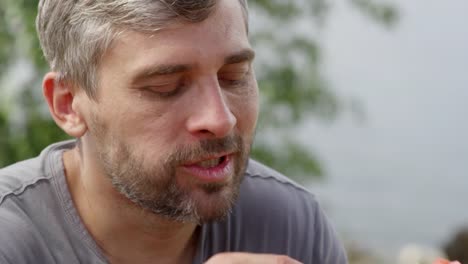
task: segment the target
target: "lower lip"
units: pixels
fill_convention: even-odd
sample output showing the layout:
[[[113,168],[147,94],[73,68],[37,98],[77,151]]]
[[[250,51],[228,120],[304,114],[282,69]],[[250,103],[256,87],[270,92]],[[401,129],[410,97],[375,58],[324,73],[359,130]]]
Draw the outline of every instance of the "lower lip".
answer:
[[[210,182],[221,182],[225,181],[229,178],[232,173],[233,168],[233,164],[231,154],[225,157],[223,162],[215,167],[207,168],[195,165],[187,165],[183,167],[186,172],[200,181],[209,183]]]

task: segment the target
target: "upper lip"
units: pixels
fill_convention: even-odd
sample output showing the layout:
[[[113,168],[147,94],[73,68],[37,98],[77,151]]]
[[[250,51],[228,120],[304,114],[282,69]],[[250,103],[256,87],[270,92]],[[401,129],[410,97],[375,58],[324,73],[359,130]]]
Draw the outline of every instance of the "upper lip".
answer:
[[[225,156],[229,156],[233,154],[235,152],[224,152],[220,153],[214,154],[207,156],[195,160],[191,160],[183,163],[184,166],[188,166],[201,162],[212,159],[220,158]]]

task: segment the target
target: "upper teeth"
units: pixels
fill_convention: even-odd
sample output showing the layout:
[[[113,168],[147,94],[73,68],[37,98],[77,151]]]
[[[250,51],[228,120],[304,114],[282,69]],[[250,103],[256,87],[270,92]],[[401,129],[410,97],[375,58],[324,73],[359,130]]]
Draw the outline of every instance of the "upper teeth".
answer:
[[[213,159],[205,160],[196,164],[199,166],[205,168],[209,168],[217,166],[220,162],[220,159],[222,158],[215,158]]]

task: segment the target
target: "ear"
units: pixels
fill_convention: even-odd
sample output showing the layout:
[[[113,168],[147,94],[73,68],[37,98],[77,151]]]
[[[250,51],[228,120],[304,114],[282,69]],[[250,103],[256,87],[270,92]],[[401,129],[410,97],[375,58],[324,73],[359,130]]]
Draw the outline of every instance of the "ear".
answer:
[[[57,80],[59,75],[55,72],[50,72],[45,75],[43,82],[43,94],[48,104],[49,110],[56,124],[69,135],[76,138],[83,136],[87,130],[87,125],[81,113],[77,111],[79,99],[79,96],[84,97],[83,92],[79,92],[75,91],[73,86],[64,82]]]

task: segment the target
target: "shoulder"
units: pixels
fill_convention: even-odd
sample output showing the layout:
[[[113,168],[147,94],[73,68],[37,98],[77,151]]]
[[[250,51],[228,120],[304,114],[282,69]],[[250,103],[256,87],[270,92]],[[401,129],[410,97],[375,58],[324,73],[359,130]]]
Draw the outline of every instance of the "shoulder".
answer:
[[[0,169],[0,206],[7,197],[11,195],[19,195],[25,191],[28,187],[34,185],[42,180],[47,179],[42,170],[42,166],[41,162],[39,158],[31,159],[19,162],[4,168]]]
[[[65,178],[60,175],[59,171],[63,171],[61,155],[61,149],[69,145],[61,143],[46,148],[38,157],[13,164],[0,170],[0,263],[63,263],[62,258],[69,257],[68,263],[77,263],[72,257],[74,252],[70,241],[75,239],[75,235],[66,223],[62,197],[60,199],[58,190]]]
[[[316,233],[317,220],[323,215],[315,196],[302,186],[278,172],[254,160],[250,160],[240,192],[239,200],[235,212],[240,212],[241,218],[237,218],[242,224],[244,229],[263,230],[270,233],[270,240],[276,236],[280,239],[285,236],[292,236],[298,238],[308,236],[307,232]]]
[[[38,248],[38,244],[42,239],[39,231],[35,228],[35,224],[32,220],[32,216],[37,215],[33,209],[33,201],[40,201],[40,197],[36,195],[31,199],[29,190],[34,189],[47,177],[43,175],[41,163],[38,157],[13,164],[7,167],[0,169],[0,235],[0,260],[4,263],[33,263],[35,260],[34,251]]]
[[[61,154],[63,149],[72,148],[74,141],[64,141],[66,142],[61,142],[51,145],[42,151],[40,155],[34,158],[18,162],[4,168],[0,168],[0,206],[7,197],[12,196],[17,196],[23,194],[27,189],[35,187],[38,184],[43,181],[48,181],[53,178],[53,174],[57,169],[62,169],[62,165]]]
[[[335,231],[314,195],[302,186],[278,172],[258,162],[251,160],[248,167],[241,189],[240,197],[234,213],[240,214],[235,217],[244,234],[251,234],[255,237],[249,237],[247,244],[254,242],[262,245],[272,253],[286,254],[307,263],[327,263],[340,264],[347,263],[343,247]]]
[[[15,207],[9,205],[10,201],[7,201],[7,206],[0,206],[0,246],[0,260],[5,261],[1,263],[33,263],[38,259],[44,259],[37,254],[41,251],[37,250],[45,243],[41,238],[41,234],[34,227],[34,223],[31,222],[30,219],[19,214]]]
[[[281,173],[255,160],[250,159],[246,171],[246,179],[253,178],[261,179],[277,183],[281,185],[285,185],[293,187],[299,190],[305,191],[307,192],[305,188],[292,180]]]
[[[289,212],[302,213],[304,209],[309,213],[318,209],[318,203],[315,196],[305,188],[282,174],[254,160],[250,160],[245,175],[244,181],[241,187],[241,199],[245,199],[249,201],[249,203],[257,201],[263,205],[272,205],[267,208],[283,207],[281,213],[285,213],[284,209],[292,210]]]

